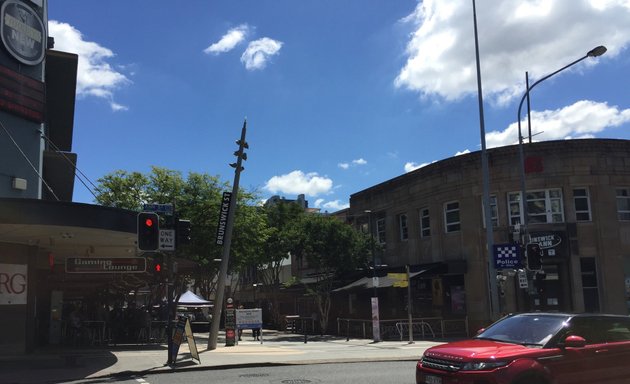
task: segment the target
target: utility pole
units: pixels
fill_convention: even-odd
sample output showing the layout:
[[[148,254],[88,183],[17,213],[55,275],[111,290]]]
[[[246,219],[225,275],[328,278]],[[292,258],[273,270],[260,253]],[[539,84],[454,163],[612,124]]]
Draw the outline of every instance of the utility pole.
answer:
[[[235,174],[232,193],[229,208],[225,233],[223,240],[223,250],[217,284],[217,289],[216,293],[210,332],[208,342],[208,350],[213,350],[217,348],[217,342],[220,323],[222,313],[227,272],[229,261],[230,249],[233,226],[238,190],[239,186],[240,174],[243,169],[242,162],[247,159],[247,154],[243,151],[249,147],[245,140],[246,134],[246,119],[243,124],[240,140],[236,142],[239,146],[238,150],[234,154],[237,158],[236,162],[229,165],[235,169]]]

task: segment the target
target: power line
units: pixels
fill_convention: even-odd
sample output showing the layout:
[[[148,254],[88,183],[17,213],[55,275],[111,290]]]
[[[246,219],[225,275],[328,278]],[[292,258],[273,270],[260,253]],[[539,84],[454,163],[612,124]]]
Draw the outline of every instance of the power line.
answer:
[[[37,175],[40,180],[54,197],[58,201],[60,201],[59,197],[56,195],[52,189],[44,179],[37,169],[26,155],[7,129],[0,120],[0,125],[13,143],[18,150]]]

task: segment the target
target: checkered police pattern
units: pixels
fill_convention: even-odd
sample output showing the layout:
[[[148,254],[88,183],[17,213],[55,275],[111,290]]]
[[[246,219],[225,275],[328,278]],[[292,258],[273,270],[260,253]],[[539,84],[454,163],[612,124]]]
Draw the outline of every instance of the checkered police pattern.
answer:
[[[520,246],[517,244],[497,244],[493,246],[493,251],[496,269],[512,269],[519,268],[521,260],[520,255]]]

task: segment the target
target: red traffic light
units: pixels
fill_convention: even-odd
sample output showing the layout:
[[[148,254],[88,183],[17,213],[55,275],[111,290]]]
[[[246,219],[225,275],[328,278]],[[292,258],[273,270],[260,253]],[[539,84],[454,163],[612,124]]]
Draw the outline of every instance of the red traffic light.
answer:
[[[157,265],[156,263],[154,267],[155,271],[156,272],[161,272],[162,266],[161,268],[161,264],[157,263]]]
[[[145,221],[145,225],[148,227],[152,227],[154,223],[152,219],[151,218],[147,218]]]

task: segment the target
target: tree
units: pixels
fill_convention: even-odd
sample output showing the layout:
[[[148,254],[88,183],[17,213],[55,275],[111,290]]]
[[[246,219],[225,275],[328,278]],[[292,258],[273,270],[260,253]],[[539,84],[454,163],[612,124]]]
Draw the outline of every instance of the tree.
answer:
[[[200,267],[187,276],[205,297],[210,297],[210,293],[214,290],[215,278],[219,265],[214,259],[221,258],[221,247],[214,244],[221,200],[223,191],[229,190],[229,184],[220,180],[217,176],[190,172],[185,180],[180,172],[152,166],[151,172],[146,175],[141,173],[118,170],[99,179],[96,202],[102,205],[140,211],[145,203],[173,203],[179,218],[191,220],[191,243],[177,250],[177,256],[195,261]],[[235,271],[244,266],[249,255],[257,253],[264,233],[264,219],[255,206],[258,197],[253,192],[239,191],[237,209],[235,220],[233,244],[231,249],[230,270]]]
[[[372,239],[367,235],[360,232],[336,218],[331,216],[313,215],[304,215],[300,226],[301,238],[294,250],[297,256],[305,258],[309,266],[315,270],[316,284],[307,287],[307,291],[314,296],[318,308],[321,330],[327,329],[331,303],[331,294],[335,281],[346,272],[354,271],[359,267],[366,267],[369,257],[369,252]]]
[[[290,258],[290,252],[295,249],[299,243],[301,237],[299,224],[305,213],[301,206],[293,202],[281,202],[265,206],[263,210],[266,221],[265,241],[262,245],[261,251],[253,261],[257,267],[257,277],[258,281],[271,299],[272,317],[277,326],[282,324],[278,295],[281,285],[280,276],[283,268]]]

